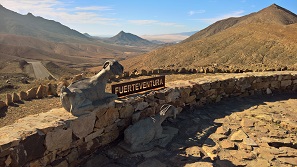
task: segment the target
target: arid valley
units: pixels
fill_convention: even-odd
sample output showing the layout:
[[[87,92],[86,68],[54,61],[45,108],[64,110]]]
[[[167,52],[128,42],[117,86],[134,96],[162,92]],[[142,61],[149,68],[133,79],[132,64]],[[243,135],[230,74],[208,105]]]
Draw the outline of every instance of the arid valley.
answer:
[[[112,36],[98,36],[79,31],[58,21],[45,18],[33,13],[21,14],[6,7],[8,0],[2,5],[0,1],[0,166],[25,167],[95,167],[99,166],[114,167],[159,167],[184,166],[188,167],[271,166],[290,167],[297,166],[297,14],[275,3],[243,15],[220,18],[204,27],[187,32],[171,33],[168,27],[168,33],[136,35],[123,29]],[[112,94],[112,85],[144,80],[165,75],[165,86],[121,97]],[[147,28],[149,23],[156,26],[170,26],[180,28],[184,27],[170,22],[162,22],[155,20],[128,20],[129,23]],[[75,7],[76,10],[93,10],[113,12],[110,8],[91,8]],[[188,12],[188,17],[198,14],[204,14],[204,9]],[[128,129],[133,127],[134,136],[128,136]],[[114,21],[113,19],[103,18],[96,21]],[[75,14],[82,14],[87,18],[88,14],[81,11]],[[63,7],[56,12],[67,11]],[[172,110],[174,115],[166,115]],[[117,24],[112,24],[113,27],[121,27]],[[82,20],[82,25],[89,22]]]

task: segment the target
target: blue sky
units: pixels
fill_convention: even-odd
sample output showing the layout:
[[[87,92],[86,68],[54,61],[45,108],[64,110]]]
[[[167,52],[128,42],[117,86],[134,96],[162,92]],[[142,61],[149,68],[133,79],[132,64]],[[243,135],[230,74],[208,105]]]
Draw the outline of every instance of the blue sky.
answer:
[[[30,12],[35,15],[60,22],[65,25],[84,33],[86,32],[92,35],[97,35],[101,36],[108,35],[114,35],[121,31],[129,32],[138,35],[170,34],[174,33],[194,31],[198,31],[219,20],[230,17],[239,17],[254,12],[256,12],[274,3],[275,3],[297,14],[297,0],[202,0],[149,0],[145,1],[137,0],[1,0],[1,4],[5,7],[16,12],[23,14]]]

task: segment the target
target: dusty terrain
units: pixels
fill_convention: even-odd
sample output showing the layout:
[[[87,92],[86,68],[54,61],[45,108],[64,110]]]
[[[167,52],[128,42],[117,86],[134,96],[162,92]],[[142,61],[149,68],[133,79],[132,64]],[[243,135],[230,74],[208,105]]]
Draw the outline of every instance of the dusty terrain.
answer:
[[[130,153],[123,149],[118,145],[123,139],[118,140],[114,145],[94,155],[83,165],[84,167],[107,166],[127,167],[136,166],[140,167],[151,166],[157,166],[161,167],[172,166],[185,166],[189,167],[202,166],[208,167],[215,166],[221,167],[244,166],[248,166],[253,167],[257,166],[266,167],[270,166],[291,167],[297,165],[297,116],[297,98],[296,94],[280,94],[278,95],[254,96],[242,98],[230,98],[217,103],[197,108],[185,108],[181,114],[179,114],[175,120],[171,119],[163,123],[163,126],[173,127],[178,129],[178,133],[170,143],[165,147],[157,147],[149,151],[137,153]]]
[[[205,29],[200,31],[183,42],[175,45],[161,48],[140,56],[138,56],[122,62],[129,70],[138,69],[173,68],[177,69],[183,67],[192,68],[204,66],[210,66],[214,64],[219,64],[230,66],[237,66],[242,68],[255,69],[261,67],[276,68],[280,66],[284,66],[297,67],[297,48],[296,44],[297,28],[297,15],[282,8],[276,5],[273,5],[258,12],[238,18],[232,18],[219,21]]]

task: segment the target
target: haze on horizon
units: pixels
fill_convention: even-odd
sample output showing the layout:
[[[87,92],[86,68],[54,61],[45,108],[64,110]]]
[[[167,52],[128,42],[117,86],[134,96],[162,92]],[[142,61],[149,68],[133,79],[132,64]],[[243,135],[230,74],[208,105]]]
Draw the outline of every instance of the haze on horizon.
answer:
[[[297,14],[297,1],[285,0],[268,0],[264,1],[250,0],[216,0],[198,1],[192,0],[185,1],[179,0],[169,0],[159,1],[155,0],[147,1],[139,1],[133,0],[129,1],[111,0],[102,0],[98,1],[94,0],[87,1],[79,0],[25,0],[21,1],[17,0],[2,0],[0,4],[9,9],[22,14],[31,13],[36,16],[40,16],[44,18],[57,21],[65,25],[82,33],[86,33],[97,36],[112,36],[121,31],[130,32],[134,34],[141,35],[171,34],[184,32],[197,31],[202,29],[219,20],[231,17],[239,17],[262,9],[274,3],[283,7]]]

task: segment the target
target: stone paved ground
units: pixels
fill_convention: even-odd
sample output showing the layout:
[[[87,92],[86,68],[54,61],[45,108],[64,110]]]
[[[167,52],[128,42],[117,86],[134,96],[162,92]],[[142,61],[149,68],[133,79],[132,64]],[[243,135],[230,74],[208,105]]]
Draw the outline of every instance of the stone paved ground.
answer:
[[[140,153],[129,153],[119,147],[117,143],[107,149],[97,153],[87,161],[84,167],[102,166],[117,167],[133,166],[146,167],[156,166],[161,167],[170,166],[185,166],[189,167],[200,166],[217,166],[221,167],[240,166],[262,167],[269,166],[297,166],[297,94],[282,94],[278,95],[253,96],[242,98],[229,98],[218,103],[192,109],[189,108],[179,114],[175,120],[169,120],[163,123],[164,126],[170,126],[178,129],[179,133],[165,148],[157,147],[152,150]]]

